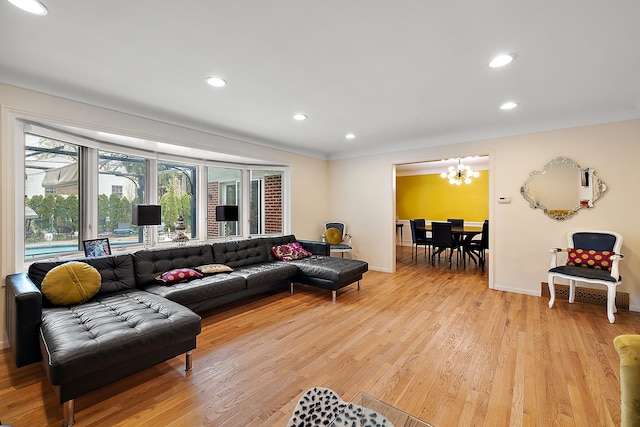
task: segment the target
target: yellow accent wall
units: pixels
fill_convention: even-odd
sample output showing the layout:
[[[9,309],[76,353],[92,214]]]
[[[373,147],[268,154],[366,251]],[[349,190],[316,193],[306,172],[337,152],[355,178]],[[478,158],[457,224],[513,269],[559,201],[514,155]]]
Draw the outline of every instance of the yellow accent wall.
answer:
[[[438,174],[434,174],[396,177],[396,208],[398,217],[405,220],[417,218],[423,218],[429,220],[445,220],[449,218],[461,218],[466,221],[481,222],[488,218],[489,212],[489,174],[488,170],[482,170],[478,178],[474,179],[472,184],[452,185]]]

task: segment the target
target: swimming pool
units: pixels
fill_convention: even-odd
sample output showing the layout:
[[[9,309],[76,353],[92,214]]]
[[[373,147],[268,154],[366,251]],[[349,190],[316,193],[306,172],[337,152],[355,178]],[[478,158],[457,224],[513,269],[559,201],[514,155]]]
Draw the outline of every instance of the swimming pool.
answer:
[[[82,251],[78,249],[78,244],[70,245],[55,245],[50,245],[25,247],[25,259],[30,259],[38,257],[45,257],[57,254],[67,253],[78,252],[82,255]]]
[[[52,245],[31,246],[25,247],[25,259],[43,258],[66,254],[73,255],[77,252],[77,256],[83,256],[83,251],[79,249],[77,244],[66,244],[60,245],[50,244]],[[126,242],[128,243],[117,244],[111,243],[112,251],[114,247],[121,246],[128,244],[132,244],[132,242]]]

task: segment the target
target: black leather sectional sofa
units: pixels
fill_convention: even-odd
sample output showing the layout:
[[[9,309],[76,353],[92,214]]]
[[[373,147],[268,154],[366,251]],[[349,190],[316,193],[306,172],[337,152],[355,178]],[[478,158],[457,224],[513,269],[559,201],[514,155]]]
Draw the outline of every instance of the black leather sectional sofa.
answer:
[[[100,289],[94,297],[84,303],[70,306],[53,306],[41,293],[41,283],[51,269],[68,261],[37,262],[30,265],[28,272],[9,275],[6,279],[6,328],[17,368],[42,360],[48,377],[63,406],[63,422],[66,427],[74,424],[74,398],[181,354],[186,354],[186,370],[191,369],[191,352],[196,346],[196,337],[200,332],[200,315],[214,308],[256,295],[290,288],[292,293],[294,283],[308,284],[332,291],[334,302],[338,289],[359,281],[369,268],[365,261],[329,257],[329,245],[321,242],[299,241],[312,256],[290,261],[280,261],[273,256],[272,247],[297,241],[292,235],[143,250],[134,253],[95,258],[84,258],[80,260],[96,268],[101,276]],[[191,268],[208,264],[223,264],[234,270],[169,285],[160,282],[155,278],[161,273],[178,268]]]

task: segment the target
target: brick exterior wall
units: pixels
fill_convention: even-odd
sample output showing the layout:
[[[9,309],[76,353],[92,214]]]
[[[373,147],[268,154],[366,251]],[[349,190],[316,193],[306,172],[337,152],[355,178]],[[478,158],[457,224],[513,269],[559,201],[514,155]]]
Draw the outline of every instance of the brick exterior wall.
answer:
[[[282,175],[264,176],[265,206],[265,234],[273,234],[282,233],[283,229],[282,224],[283,224],[282,191]]]
[[[220,236],[219,232],[220,228],[220,223],[216,221],[215,209],[218,204],[219,196],[219,187],[218,182],[209,182],[207,186],[207,238],[215,238]]]
[[[282,181],[282,175],[264,176],[264,193],[265,225],[264,234],[278,234],[283,232]],[[220,231],[221,224],[216,221],[215,211],[219,200],[219,183],[217,182],[209,182],[207,186],[207,238],[216,238],[221,236]]]

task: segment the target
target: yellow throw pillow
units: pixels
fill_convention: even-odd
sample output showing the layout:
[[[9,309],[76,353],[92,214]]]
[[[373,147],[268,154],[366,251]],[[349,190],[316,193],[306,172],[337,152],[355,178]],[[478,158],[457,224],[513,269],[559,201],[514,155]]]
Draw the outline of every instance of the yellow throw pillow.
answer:
[[[325,231],[325,238],[326,242],[332,245],[340,244],[342,241],[342,232],[336,228],[330,228]]]
[[[45,276],[42,282],[42,292],[51,303],[58,305],[65,306],[82,303],[88,300],[96,294],[100,288],[101,282],[101,276],[97,269],[83,262],[73,261],[57,266],[50,270]]]

